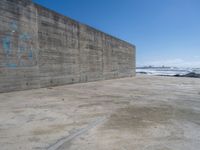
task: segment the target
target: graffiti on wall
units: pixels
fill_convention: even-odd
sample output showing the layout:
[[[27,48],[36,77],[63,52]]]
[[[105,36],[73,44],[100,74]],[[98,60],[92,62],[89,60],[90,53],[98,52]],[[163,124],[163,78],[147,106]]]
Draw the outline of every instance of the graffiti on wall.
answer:
[[[3,61],[1,61],[1,66],[6,67],[14,68],[19,67],[29,67],[34,66],[36,65],[34,49],[33,38],[30,33],[24,32],[20,32],[18,25],[16,21],[11,21],[8,27],[8,31],[5,33],[4,34],[1,41],[3,43],[1,43],[3,51]]]

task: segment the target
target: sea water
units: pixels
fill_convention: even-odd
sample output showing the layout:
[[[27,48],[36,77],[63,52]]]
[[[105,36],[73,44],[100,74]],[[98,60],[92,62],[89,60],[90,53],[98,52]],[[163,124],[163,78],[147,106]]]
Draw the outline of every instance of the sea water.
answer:
[[[200,68],[188,68],[184,67],[186,68],[182,67],[137,67],[136,70],[137,74],[141,74],[156,75],[164,75],[168,76],[181,75],[185,75],[192,72],[197,73],[195,74],[200,74]]]

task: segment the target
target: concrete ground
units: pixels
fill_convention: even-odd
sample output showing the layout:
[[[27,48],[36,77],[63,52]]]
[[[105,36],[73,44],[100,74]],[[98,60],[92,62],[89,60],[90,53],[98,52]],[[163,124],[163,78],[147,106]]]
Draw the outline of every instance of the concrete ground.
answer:
[[[3,150],[60,150],[196,150],[200,149],[200,79],[186,78],[160,77],[140,75],[134,78],[128,78],[88,83],[71,85],[33,90],[0,94],[0,149]]]

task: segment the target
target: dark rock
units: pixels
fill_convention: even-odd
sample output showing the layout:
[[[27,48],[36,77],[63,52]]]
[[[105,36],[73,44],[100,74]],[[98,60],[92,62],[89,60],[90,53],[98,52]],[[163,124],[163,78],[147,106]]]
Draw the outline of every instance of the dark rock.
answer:
[[[136,73],[143,74],[147,74],[147,72],[138,72]]]
[[[177,75],[173,75],[176,77],[180,77],[180,74],[175,74]]]
[[[200,74],[197,74],[193,72],[189,73],[183,76],[185,77],[189,77],[200,78]]]
[[[190,72],[190,73],[183,75],[178,75],[180,74],[173,75],[176,77],[187,77],[196,78],[200,78],[200,74],[198,74],[194,72]]]

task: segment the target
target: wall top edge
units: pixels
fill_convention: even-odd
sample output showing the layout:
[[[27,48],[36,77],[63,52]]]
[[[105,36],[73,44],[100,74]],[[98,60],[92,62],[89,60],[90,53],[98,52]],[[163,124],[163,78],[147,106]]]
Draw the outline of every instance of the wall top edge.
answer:
[[[76,20],[64,15],[53,10],[43,6],[34,2],[32,2],[36,8],[43,9],[52,13],[59,16],[70,20],[78,24],[85,26],[94,30],[98,32],[106,35],[114,39],[124,43],[127,44],[135,49],[136,47],[135,45],[119,38],[115,36],[109,34],[105,32],[95,28],[91,26],[80,22]],[[31,1],[33,0],[29,0]]]

